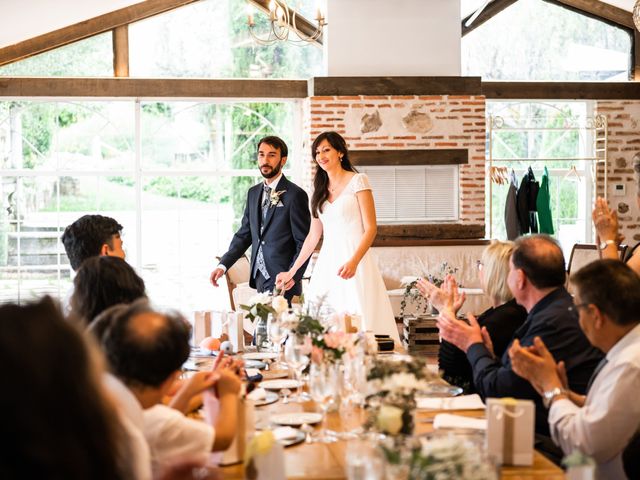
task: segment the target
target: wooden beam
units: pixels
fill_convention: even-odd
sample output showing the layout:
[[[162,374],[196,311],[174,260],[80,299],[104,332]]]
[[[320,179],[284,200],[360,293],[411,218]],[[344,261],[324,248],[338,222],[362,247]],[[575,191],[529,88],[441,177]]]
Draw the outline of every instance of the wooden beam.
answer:
[[[398,165],[443,165],[464,164],[468,163],[468,149],[415,149],[413,150],[350,150],[349,155],[350,160],[355,166]]]
[[[95,35],[109,31],[121,26],[147,18],[194,2],[199,0],[147,0],[136,4],[53,31],[0,49],[0,66],[57,48]]]
[[[482,94],[488,99],[549,99],[562,100],[566,99],[595,100],[609,100],[613,99],[626,100],[640,100],[640,83],[632,82],[482,82]]]
[[[310,37],[317,31],[317,25],[307,19],[295,11],[296,20],[294,28],[293,19],[294,9],[289,7],[289,27],[300,32],[303,36]],[[248,0],[254,5],[268,14],[270,13],[269,6],[270,0]],[[323,37],[321,33],[319,37],[311,42],[319,46],[323,46]]]
[[[481,77],[316,77],[309,80],[309,96],[333,96],[374,95],[481,95]]]
[[[430,245],[434,240],[457,239],[481,239],[485,238],[485,225],[453,223],[432,223],[428,224],[420,224],[378,225],[377,230],[377,235],[372,246],[413,246]]]
[[[634,26],[632,17],[632,13],[610,4],[597,0],[543,0],[543,1],[568,8],[571,10],[584,14],[596,19],[604,21],[608,23],[632,29]]]
[[[474,21],[470,26],[466,27],[465,24],[473,14],[472,13],[462,20],[461,27],[461,34],[463,37],[486,22],[505,9],[518,1],[519,0],[494,0],[488,4],[482,12]]]
[[[635,27],[633,30],[632,57],[632,64],[631,79],[635,81],[640,81],[640,33]]]
[[[128,25],[124,25],[115,28],[112,32],[113,48],[113,55],[114,77],[129,77],[129,54],[128,31]]]
[[[102,78],[29,78],[25,77],[9,78],[0,77],[0,97],[85,97],[170,98],[174,97],[191,98],[233,98],[278,99],[306,98],[307,81],[291,80],[254,80],[162,79]]]

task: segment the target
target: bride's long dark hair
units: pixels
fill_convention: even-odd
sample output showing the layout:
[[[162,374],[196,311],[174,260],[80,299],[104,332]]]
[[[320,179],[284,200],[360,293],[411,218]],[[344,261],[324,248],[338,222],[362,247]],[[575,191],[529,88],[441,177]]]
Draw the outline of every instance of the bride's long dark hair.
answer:
[[[327,140],[334,149],[343,154],[341,161],[342,170],[357,172],[350,162],[346,142],[342,136],[336,132],[332,131],[328,131],[320,134],[314,141],[311,147],[311,156],[316,161],[316,152],[319,145],[323,140]],[[329,182],[327,172],[317,165],[314,181],[314,189],[311,200],[311,213],[314,218],[318,218],[318,214],[322,212],[322,207],[329,196],[328,184]]]

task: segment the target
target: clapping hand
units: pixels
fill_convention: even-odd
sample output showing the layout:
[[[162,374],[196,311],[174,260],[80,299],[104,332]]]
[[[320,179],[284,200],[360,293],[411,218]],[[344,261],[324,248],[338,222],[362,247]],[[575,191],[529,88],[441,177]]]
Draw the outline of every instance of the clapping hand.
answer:
[[[438,287],[424,278],[419,279],[416,285],[421,294],[430,301],[433,306],[440,311],[449,309],[456,313],[458,312],[464,303],[466,296],[464,292],[460,293],[458,287],[455,277],[449,274],[446,277],[441,287]]]
[[[295,280],[293,279],[294,273],[290,271],[284,272],[279,273],[276,277],[275,285],[276,289],[286,291],[292,288],[295,284]]]
[[[454,312],[449,309],[445,309],[440,312],[437,320],[437,324],[441,337],[445,340],[451,343],[466,353],[469,347],[474,344],[479,343],[485,344],[493,356],[493,348],[488,333],[483,334],[482,330],[475,317],[471,314],[467,315],[469,324],[457,319]],[[489,342],[489,347],[485,342],[485,335]]]
[[[602,197],[598,197],[594,209],[592,213],[592,217],[595,228],[600,241],[613,240],[617,241],[619,243],[623,238],[619,236],[619,224],[617,214],[617,212],[609,208],[606,201]]]
[[[540,337],[534,337],[534,345],[530,346],[522,346],[517,338],[514,340],[509,350],[509,355],[514,372],[531,383],[532,386],[541,394],[556,387],[563,388],[567,387],[567,379],[563,361],[557,365],[552,355],[546,347]]]

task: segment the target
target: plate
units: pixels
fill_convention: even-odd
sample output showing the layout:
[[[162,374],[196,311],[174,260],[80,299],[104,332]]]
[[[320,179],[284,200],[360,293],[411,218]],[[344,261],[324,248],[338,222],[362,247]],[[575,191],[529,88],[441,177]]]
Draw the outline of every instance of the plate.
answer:
[[[267,391],[264,399],[256,400],[253,402],[255,407],[258,407],[267,405],[275,403],[278,401],[279,397],[278,393],[271,391]]]
[[[261,382],[259,386],[265,389],[274,390],[285,389],[295,389],[301,386],[302,382],[292,379],[277,379],[275,380],[268,380]]]
[[[300,426],[304,424],[315,424],[321,422],[323,418],[322,413],[312,412],[295,412],[291,413],[287,413],[275,414],[271,416],[271,421],[276,424],[292,426]]]
[[[454,397],[461,394],[464,390],[460,387],[447,384],[433,383],[428,386],[427,390],[422,390],[418,392],[417,396],[422,397]]]
[[[278,354],[274,352],[249,352],[251,353],[246,353],[243,355],[243,359],[246,360],[273,360],[277,358]]]
[[[262,372],[262,377],[263,375],[264,380],[279,379],[287,378],[289,376],[289,372],[286,370],[267,370]]]
[[[290,446],[297,445],[304,442],[306,437],[304,432],[297,430],[296,436],[294,437],[277,440],[281,445],[286,448]]]
[[[265,369],[268,365],[264,362],[256,360],[245,360],[245,368],[253,368],[261,370]]]

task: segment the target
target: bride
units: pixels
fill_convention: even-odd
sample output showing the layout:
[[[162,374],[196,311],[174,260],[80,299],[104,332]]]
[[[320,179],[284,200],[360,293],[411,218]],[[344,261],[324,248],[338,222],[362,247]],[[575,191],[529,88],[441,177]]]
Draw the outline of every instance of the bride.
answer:
[[[356,171],[349,161],[346,142],[337,132],[321,133],[312,144],[311,153],[318,166],[314,180],[314,190],[311,200],[312,221],[310,230],[299,255],[289,271],[280,273],[276,278],[276,286],[282,287],[289,281],[312,254],[322,235],[323,242],[306,294],[307,298],[317,300],[321,298],[337,312],[344,312],[361,315],[364,330],[370,330],[377,334],[388,334],[399,346],[399,336],[391,306],[381,275],[369,250],[377,233],[374,199],[367,176]]]

